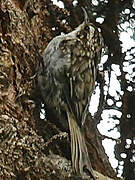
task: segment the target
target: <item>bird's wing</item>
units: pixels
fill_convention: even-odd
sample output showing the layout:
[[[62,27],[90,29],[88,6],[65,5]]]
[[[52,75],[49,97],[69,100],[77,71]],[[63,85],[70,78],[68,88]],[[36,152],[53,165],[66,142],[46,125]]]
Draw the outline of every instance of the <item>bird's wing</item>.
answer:
[[[78,124],[81,125],[85,118],[89,101],[89,99],[93,90],[95,80],[93,76],[93,71],[91,71],[92,63],[91,64],[92,60],[90,58],[90,53],[88,58],[87,51],[81,42],[77,39],[73,40],[75,41],[69,39],[69,40],[63,42],[63,47],[66,47],[68,51],[67,54],[70,58],[69,63],[70,61],[70,66],[67,72],[67,82],[68,88],[67,88],[69,92],[65,92],[65,95],[69,97],[66,98],[71,102],[68,102],[71,107],[72,110],[76,119],[77,119]]]

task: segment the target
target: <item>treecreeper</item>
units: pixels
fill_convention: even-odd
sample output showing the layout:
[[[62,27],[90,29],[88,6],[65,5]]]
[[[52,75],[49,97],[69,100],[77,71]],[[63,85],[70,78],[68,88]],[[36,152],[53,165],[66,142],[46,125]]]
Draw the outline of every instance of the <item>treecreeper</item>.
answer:
[[[52,39],[46,48],[43,53],[43,67],[39,68],[38,77],[38,86],[39,86],[42,98],[47,106],[49,106],[56,115],[59,123],[68,122],[68,126],[70,131],[72,165],[73,169],[77,174],[82,176],[86,176],[86,171],[88,172],[89,176],[95,180],[95,177],[93,171],[85,142],[84,131],[84,123],[88,112],[88,108],[92,93],[94,89],[96,78],[97,71],[97,67],[100,61],[101,57],[101,51],[103,47],[103,39],[99,29],[89,22],[88,16],[85,10],[85,17],[84,22],[80,25],[73,31],[67,34],[60,35]]]

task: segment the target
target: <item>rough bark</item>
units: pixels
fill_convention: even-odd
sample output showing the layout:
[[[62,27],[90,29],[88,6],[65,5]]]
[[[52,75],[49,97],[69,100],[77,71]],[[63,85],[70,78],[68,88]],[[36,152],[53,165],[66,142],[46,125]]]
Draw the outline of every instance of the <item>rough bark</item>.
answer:
[[[1,0],[0,5],[0,179],[44,179],[48,180],[61,179],[81,179],[81,177],[77,177],[73,175],[70,160],[70,146],[68,134],[58,127],[53,115],[47,117],[47,121],[39,118],[39,106],[40,102],[38,101],[39,95],[37,91],[35,91],[36,87],[36,73],[38,69],[38,63],[42,62],[41,54],[51,39],[62,31],[67,32],[71,31],[71,27],[62,23],[62,19],[69,17],[69,13],[63,9],[59,9],[57,6],[53,5],[51,1],[39,0],[30,0],[26,1],[16,0]],[[88,116],[86,132],[87,144],[94,169],[103,174],[115,178],[116,176],[108,161],[102,146],[100,138],[95,126],[91,122],[90,118]],[[98,175],[100,180],[109,178]],[[52,30],[53,25],[57,30]]]

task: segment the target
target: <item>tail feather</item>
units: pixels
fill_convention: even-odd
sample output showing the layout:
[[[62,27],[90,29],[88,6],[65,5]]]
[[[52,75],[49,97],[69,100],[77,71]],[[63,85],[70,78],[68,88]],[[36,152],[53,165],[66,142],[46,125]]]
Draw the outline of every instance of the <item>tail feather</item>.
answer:
[[[89,157],[86,144],[85,143],[85,139],[83,134],[80,128],[72,115],[73,114],[68,113],[68,117],[69,125],[71,136],[71,147],[72,161],[72,165],[75,172],[83,176],[85,175],[85,173],[84,169],[88,169],[87,170],[93,179],[95,179],[94,176],[93,171]]]

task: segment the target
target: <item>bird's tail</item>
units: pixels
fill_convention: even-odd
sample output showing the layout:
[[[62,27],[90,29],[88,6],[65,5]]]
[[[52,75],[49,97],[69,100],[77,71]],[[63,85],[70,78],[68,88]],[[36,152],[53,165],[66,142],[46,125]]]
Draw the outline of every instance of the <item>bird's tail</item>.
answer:
[[[86,171],[88,172],[90,177],[91,176],[94,180],[95,178],[93,172],[93,171],[89,157],[87,149],[85,142],[85,139],[83,133],[71,113],[68,113],[68,117],[69,125],[71,136],[71,147],[72,163],[73,169],[74,169],[76,173],[81,174],[79,175],[84,176]]]

